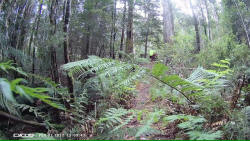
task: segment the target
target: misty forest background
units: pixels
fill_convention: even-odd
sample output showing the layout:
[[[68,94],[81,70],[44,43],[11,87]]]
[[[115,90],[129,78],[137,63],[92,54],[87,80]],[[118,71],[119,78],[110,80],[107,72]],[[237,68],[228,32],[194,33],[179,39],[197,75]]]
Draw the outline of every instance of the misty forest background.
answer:
[[[250,139],[250,95],[249,91],[250,75],[250,27],[250,0],[244,0],[0,0],[0,120],[0,139],[23,139],[13,137],[13,134],[35,134],[34,139],[190,139],[194,140],[207,139]],[[62,136],[64,134],[73,136]]]

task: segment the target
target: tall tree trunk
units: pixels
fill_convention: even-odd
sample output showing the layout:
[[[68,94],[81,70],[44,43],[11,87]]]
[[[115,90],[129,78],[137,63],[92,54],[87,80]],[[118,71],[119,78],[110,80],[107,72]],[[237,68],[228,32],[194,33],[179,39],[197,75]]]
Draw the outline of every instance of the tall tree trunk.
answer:
[[[205,34],[208,38],[209,35],[207,34],[209,34],[207,29],[208,27],[207,28],[208,23],[207,25],[207,20],[204,14],[204,10],[203,9],[202,4],[203,3],[199,2],[199,6],[202,17],[202,21],[201,19],[202,23],[202,24],[204,31]]]
[[[208,36],[211,41],[212,39],[211,26],[211,17],[208,6],[208,1],[206,0],[204,0],[205,5],[207,14],[208,22],[207,20],[208,26]]]
[[[58,67],[57,61],[57,57],[56,50],[54,45],[53,44],[50,48],[51,62],[51,68],[52,80],[53,80],[57,83],[59,82]],[[51,36],[54,36],[56,34],[57,28],[56,17],[57,11],[57,7],[58,1],[56,0],[52,0],[51,2],[50,13],[49,17],[50,19],[50,23],[52,27],[53,27],[55,28],[51,29]]]
[[[19,6],[18,7],[17,13],[16,17],[14,21],[15,21],[14,27],[14,31],[12,32],[11,37],[10,43],[11,47],[16,48],[17,48],[18,44],[18,39],[19,39],[18,35],[20,35],[18,32],[20,28],[20,23],[22,22],[20,22],[22,19],[21,15],[25,14],[24,13],[25,7],[28,1],[29,0],[26,0],[24,4]]]
[[[192,9],[193,18],[194,22],[193,20],[195,29],[196,37],[196,48],[195,53],[199,53],[201,48],[201,43],[200,39],[201,41],[200,36],[199,25],[196,15],[194,11],[194,8],[192,4],[191,0],[189,0],[190,6],[191,10]]]
[[[145,47],[144,58],[147,58],[148,42],[149,30],[150,26],[149,24],[150,16],[152,14],[147,14],[148,9],[147,9],[145,5],[144,10],[145,18],[147,18],[146,24],[145,28],[146,27],[145,43]]]
[[[134,4],[134,0],[129,0],[128,3],[128,20],[127,29],[127,33],[126,48],[126,53],[130,54],[133,53],[133,16]]]
[[[115,59],[114,47],[116,36],[116,0],[113,0],[112,14],[111,29],[110,44],[110,57],[114,59]]]
[[[121,53],[123,51],[123,45],[125,33],[125,29],[126,17],[126,9],[127,11],[126,4],[126,0],[124,0],[124,6],[123,10],[124,8],[123,12],[122,25],[122,30],[121,33],[122,31],[121,37],[120,50]],[[122,54],[120,53],[119,54],[119,58],[121,59],[122,58]]]
[[[163,12],[163,25],[164,23],[163,27],[164,41],[166,43],[171,43],[172,41],[172,39],[171,39],[174,35],[174,20],[173,16],[172,5],[171,0],[162,0]]]
[[[71,7],[71,0],[65,0],[65,8],[66,6],[65,10],[64,21],[64,25],[63,30],[65,34],[64,35],[64,62],[65,64],[70,62],[69,53],[69,37],[68,35],[70,17]],[[67,83],[69,90],[70,93],[73,93],[73,83],[71,78],[67,75],[67,79],[68,83]],[[74,98],[73,94],[71,94],[71,98],[73,99]]]
[[[149,29],[149,27],[147,27],[146,37],[145,44],[145,51],[144,58],[147,58],[147,55],[148,43]]]
[[[118,1],[114,0],[114,11],[113,9],[114,13],[113,16],[114,16],[113,20],[114,18],[113,25],[113,37],[112,52],[112,58],[115,59],[115,48],[116,34],[117,33],[116,26],[116,8],[117,2]]]
[[[86,47],[85,54],[83,55],[85,59],[87,59],[90,51],[90,37],[91,33],[90,32],[90,28],[88,24],[87,30],[86,43]]]
[[[112,16],[111,27],[110,37],[110,41],[109,48],[110,48],[109,53],[111,59],[112,57],[112,46],[113,42],[112,44],[113,40],[113,27],[114,15],[113,17],[114,13],[113,6],[111,12],[112,10],[112,14],[111,18]]]
[[[40,22],[40,18],[42,13],[43,0],[40,0],[40,3],[38,13],[33,27],[32,32],[31,38],[29,44],[29,50],[31,47],[31,45],[33,41],[33,35],[36,39],[37,36]],[[33,51],[32,56],[33,60],[32,65],[32,73],[35,74],[35,70],[36,54],[36,49],[37,48],[33,47]],[[32,77],[32,84],[34,81],[34,77]]]
[[[20,28],[20,34],[18,40],[18,44],[17,48],[21,50],[23,50],[24,46],[24,42],[27,31],[27,28],[29,20],[29,16],[30,12],[32,9],[31,3],[32,4],[30,0],[28,0],[28,1],[25,7],[23,15],[21,19]]]

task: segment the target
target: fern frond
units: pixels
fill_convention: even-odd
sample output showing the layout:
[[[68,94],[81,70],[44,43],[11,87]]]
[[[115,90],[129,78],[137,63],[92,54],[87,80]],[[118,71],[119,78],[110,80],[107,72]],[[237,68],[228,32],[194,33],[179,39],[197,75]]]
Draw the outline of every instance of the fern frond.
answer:
[[[25,104],[14,104],[15,107],[23,112],[23,111],[27,110],[31,113],[35,113],[33,114],[37,117],[44,117],[45,113],[44,112],[40,112],[38,108],[37,107],[33,107]]]
[[[99,123],[98,121],[97,125],[105,122],[105,125],[107,129],[111,128],[116,126],[119,127],[119,128],[114,128],[116,129],[112,131],[114,131],[120,128],[123,126],[118,126],[117,125],[130,122],[130,121],[127,120],[131,118],[126,118],[126,114],[127,115],[131,112],[127,110],[122,108],[117,109],[113,108],[109,108],[111,109],[108,109],[105,113],[103,118],[100,118]]]
[[[165,113],[162,109],[160,110],[156,110],[153,112],[148,113],[148,115],[147,115],[145,120],[142,121],[143,125],[139,128],[137,133],[136,133],[135,137],[139,137],[145,135],[143,136],[147,135],[151,135],[160,134],[161,132],[159,130],[152,128],[152,125],[160,120],[161,118]]]
[[[176,91],[184,96],[190,103],[194,103],[190,98],[190,97],[195,98],[198,94],[199,96],[201,89],[202,91],[201,87],[199,87],[191,83],[184,79],[183,79],[177,75],[167,75],[166,72],[168,69],[168,67],[163,64],[157,64],[153,67],[152,72],[152,76],[161,82],[176,90]]]
[[[221,88],[227,86],[227,85],[229,81],[225,79],[226,78],[222,75],[214,71],[210,71],[205,69],[201,67],[198,67],[190,76],[187,80],[188,81],[192,83],[197,86],[204,88]]]
[[[207,132],[207,133],[199,131],[191,131],[187,132],[188,136],[189,134],[190,140],[213,140],[220,139],[222,137],[222,133],[221,131],[211,132]]]
[[[66,64],[61,67],[64,71],[68,72],[70,76],[71,76],[77,80],[80,80],[86,77],[90,74],[94,74],[102,79],[107,79],[112,80],[112,84],[110,85],[115,85],[115,87],[123,86],[127,86],[131,84],[131,83],[140,78],[146,73],[145,69],[139,67],[138,65],[132,64],[127,63],[116,60],[115,60],[104,58],[103,59],[96,56],[89,56],[89,58],[84,60],[73,62]]]
[[[135,128],[121,128],[117,130],[112,133],[111,133],[108,131],[105,132],[93,138],[90,139],[93,140],[91,139],[96,140],[122,140],[126,138],[127,137],[134,137],[138,129],[138,127],[133,127]]]

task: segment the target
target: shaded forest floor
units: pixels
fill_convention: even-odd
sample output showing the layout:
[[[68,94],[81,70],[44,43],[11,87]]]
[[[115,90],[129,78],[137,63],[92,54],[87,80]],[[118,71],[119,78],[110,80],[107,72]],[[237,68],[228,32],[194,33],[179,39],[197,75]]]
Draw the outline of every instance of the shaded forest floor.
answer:
[[[150,88],[154,82],[154,80],[149,80],[145,81],[145,79],[143,83],[143,81],[138,82],[136,86],[137,94],[135,101],[135,105],[134,109],[141,110],[145,109],[150,111],[154,110],[152,108],[154,107],[154,103],[152,103],[150,96]],[[146,64],[142,66],[151,70],[154,64],[155,63],[149,63],[151,64]]]
[[[157,101],[152,101],[151,95],[150,92],[150,88],[153,87],[154,84],[156,80],[152,79],[145,79],[137,83],[136,88],[137,94],[134,102],[135,102],[133,107],[131,108],[133,109],[143,111],[152,112],[156,109],[154,108],[167,108],[170,113],[176,112],[172,109],[176,109],[176,105],[174,105],[167,99],[161,101],[155,100]],[[151,139],[162,140],[162,139],[166,140],[171,139],[175,139],[176,135],[179,131],[177,127],[177,124],[179,123],[174,122],[165,127],[162,126],[161,123],[156,124],[155,123],[154,128],[163,131],[163,134],[156,135],[152,137],[147,137],[143,136],[139,138],[142,140],[146,140]],[[154,63],[149,63],[151,64],[145,64],[142,66],[151,70],[154,65]],[[137,127],[141,126],[138,121],[135,120],[135,121],[131,127]],[[133,137],[131,138],[126,138],[129,139],[133,139]]]
[[[152,110],[152,106],[155,106],[151,104],[154,104],[151,102],[150,95],[150,90],[151,84],[148,84],[144,82],[139,82],[136,87],[136,88],[138,92],[137,96],[135,100],[135,103],[136,107],[135,105],[134,109],[141,110],[145,109],[149,110],[150,108],[150,112]],[[153,80],[148,80],[151,81]]]

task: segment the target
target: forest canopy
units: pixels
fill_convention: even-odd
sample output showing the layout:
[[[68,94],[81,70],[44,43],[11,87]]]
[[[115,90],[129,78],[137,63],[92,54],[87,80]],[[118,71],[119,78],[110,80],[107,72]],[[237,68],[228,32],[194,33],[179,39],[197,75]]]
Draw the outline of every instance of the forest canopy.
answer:
[[[131,140],[213,140],[217,139],[230,140],[250,140],[250,34],[250,0],[0,0],[0,139],[11,140],[35,139],[46,140],[116,140],[120,139]]]

